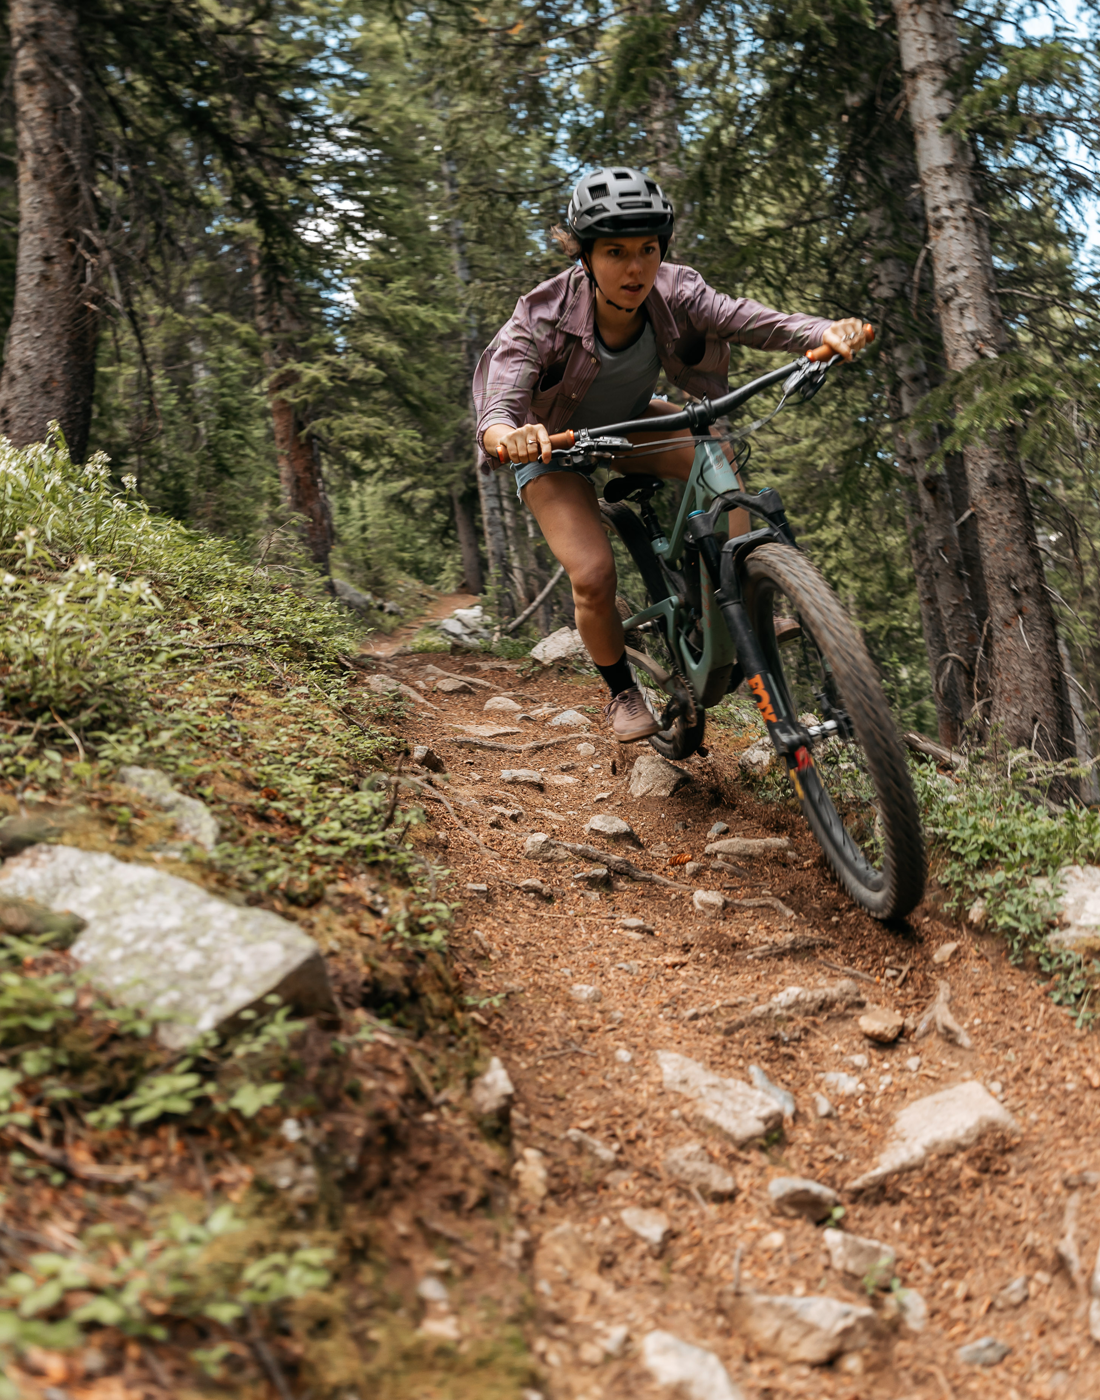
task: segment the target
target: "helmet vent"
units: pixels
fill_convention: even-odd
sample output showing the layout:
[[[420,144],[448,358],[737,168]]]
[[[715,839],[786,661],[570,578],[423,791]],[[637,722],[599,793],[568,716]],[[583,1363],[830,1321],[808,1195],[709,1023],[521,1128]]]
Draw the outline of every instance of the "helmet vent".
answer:
[[[606,183],[590,184],[587,189],[590,198],[595,199],[607,198],[609,194],[609,188]]]
[[[645,182],[647,193],[652,196],[658,195],[659,191],[658,186],[653,182],[648,180]]]
[[[629,180],[633,178],[634,172],[627,170],[619,170],[614,172],[614,178],[618,180]]]

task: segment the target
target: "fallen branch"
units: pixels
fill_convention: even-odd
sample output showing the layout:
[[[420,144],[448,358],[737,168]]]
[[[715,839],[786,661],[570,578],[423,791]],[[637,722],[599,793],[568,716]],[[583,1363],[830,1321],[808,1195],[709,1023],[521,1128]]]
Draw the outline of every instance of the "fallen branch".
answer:
[[[761,896],[747,899],[726,899],[727,906],[744,910],[749,910],[761,908],[769,908],[773,909],[784,917],[793,921],[799,917],[796,913],[775,896]]]
[[[599,850],[593,846],[559,841],[553,841],[554,845],[571,853],[604,866],[616,873],[636,881],[655,884],[687,893],[691,893],[691,887],[656,874],[642,870],[626,859]]]
[[[11,1138],[32,1153],[78,1179],[105,1184],[124,1184],[143,1178],[145,1169],[141,1166],[112,1168],[100,1166],[94,1163],[82,1163],[74,1161],[67,1152],[52,1147],[13,1125],[6,1125],[0,1129],[0,1133]]]
[[[548,582],[531,603],[520,615],[501,629],[506,634],[510,634],[525,622],[547,598],[564,574],[564,566],[560,565]]]
[[[532,752],[569,742],[577,742],[582,739],[603,738],[603,736],[591,736],[577,732],[546,739],[535,740],[522,745],[511,745],[483,739],[464,737],[444,737],[440,742],[451,743],[457,746],[510,754],[520,754]]]
[[[841,973],[849,977],[872,984],[877,985],[874,977],[859,970],[845,965],[838,964],[823,958],[816,959],[823,966],[833,971]]]
[[[913,1037],[914,1040],[922,1040],[934,1030],[945,1040],[966,1049],[972,1048],[972,1040],[955,1019],[950,1010],[951,989],[947,980],[940,980],[935,998],[922,1016]]]
[[[446,671],[431,664],[422,668],[424,674],[430,675],[442,678],[458,680],[472,686],[486,688],[491,690],[494,688],[491,683],[470,676]]]
[[[963,756],[956,751],[947,748],[919,734],[912,732],[906,732],[901,736],[907,747],[914,751],[933,758],[940,764],[953,769],[960,767],[964,762]]]
[[[459,831],[470,839],[481,851],[498,861],[500,857],[500,853],[483,843],[477,835],[462,824],[450,802],[435,788],[409,775],[401,774],[398,781],[412,786],[422,793],[441,803]],[[395,792],[399,785],[395,782]]]
[[[837,983],[829,987],[814,989],[789,987],[765,1003],[756,1006],[743,1016],[721,1028],[723,1034],[731,1034],[749,1025],[770,1020],[784,1020],[792,1016],[814,1015],[827,1011],[862,1006],[866,1000],[851,980]]]
[[[784,957],[793,953],[822,946],[828,946],[830,941],[821,936],[810,934],[794,934],[780,941],[758,946],[744,952],[741,956],[748,960],[760,960],[773,957]]]

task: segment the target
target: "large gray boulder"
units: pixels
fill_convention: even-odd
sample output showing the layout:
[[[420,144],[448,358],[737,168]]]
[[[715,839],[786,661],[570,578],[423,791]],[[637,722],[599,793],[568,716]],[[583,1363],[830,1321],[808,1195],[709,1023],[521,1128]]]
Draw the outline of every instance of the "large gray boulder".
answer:
[[[892,1174],[920,1167],[930,1156],[953,1153],[971,1145],[990,1132],[1016,1133],[1017,1126],[1010,1113],[978,1082],[971,1079],[911,1103],[898,1114],[888,1135],[885,1147],[875,1168],[852,1183],[850,1189],[861,1190],[876,1184]]]
[[[325,966],[317,945],[294,924],[266,910],[236,906],[211,895],[197,885],[146,866],[122,862],[109,855],[67,847],[39,845],[6,862],[0,871],[0,894],[31,900],[56,912],[69,911],[87,922],[70,951],[99,991],[119,1002],[140,1007],[163,1018],[157,1036],[170,1048],[182,1048],[204,1031],[222,1029],[272,993],[304,1013],[336,1012]]]
[[[563,627],[543,638],[530,652],[532,658],[544,665],[549,665],[576,659],[588,661],[587,651],[578,631],[567,627]]]
[[[1100,866],[1071,865],[1059,871],[1062,887],[1058,908],[1060,927],[1051,932],[1047,941],[1053,946],[1089,956],[1095,955],[1100,949]]]
[[[219,838],[219,824],[206,805],[197,799],[189,797],[173,786],[169,777],[159,770],[137,766],[124,766],[119,770],[117,781],[123,786],[135,792],[145,801],[169,813],[173,818],[181,838],[202,846],[209,851],[213,850]]]
[[[629,790],[631,796],[637,798],[649,796],[667,798],[692,781],[690,775],[651,750],[638,756],[632,768]]]

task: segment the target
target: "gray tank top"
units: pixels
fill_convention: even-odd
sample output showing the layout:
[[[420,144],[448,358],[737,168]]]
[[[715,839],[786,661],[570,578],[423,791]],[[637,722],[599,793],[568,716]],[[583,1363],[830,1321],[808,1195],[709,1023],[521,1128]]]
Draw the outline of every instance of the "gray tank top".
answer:
[[[657,383],[661,368],[654,331],[648,319],[640,336],[632,345],[617,351],[609,350],[598,337],[596,341],[600,364],[596,378],[567,424],[571,429],[590,428],[641,417],[647,408]]]

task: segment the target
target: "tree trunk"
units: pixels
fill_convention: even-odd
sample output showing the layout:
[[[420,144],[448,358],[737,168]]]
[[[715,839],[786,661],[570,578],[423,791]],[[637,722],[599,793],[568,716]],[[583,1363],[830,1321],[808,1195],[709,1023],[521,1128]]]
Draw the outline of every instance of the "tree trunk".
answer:
[[[994,434],[964,451],[964,463],[988,601],[990,680],[988,721],[994,733],[1010,745],[1033,746],[1049,758],[1063,758],[1073,753],[1072,721],[1061,669],[1054,618],[1044,580],[1025,480],[1010,434]],[[913,129],[947,366],[951,372],[964,372],[983,358],[996,359],[1006,344],[987,229],[977,205],[977,187],[972,154],[967,144],[943,128],[954,107],[948,84],[959,60],[958,36],[949,0],[894,0],[908,109]]]
[[[78,5],[60,0],[10,0],[10,35],[18,162],[19,230],[14,301],[0,386],[0,430],[18,447],[43,439],[48,421],[58,419],[74,462],[84,461],[92,413],[103,255],[95,235],[98,224],[94,195],[94,135],[78,38]]]
[[[331,510],[322,474],[320,446],[289,394],[301,378],[294,356],[306,330],[295,308],[292,288],[280,284],[263,265],[258,247],[250,246],[256,319],[263,341],[263,360],[268,373],[267,391],[272,418],[283,506],[304,518],[306,542],[312,559],[325,574],[330,572],[330,555],[334,539]]]
[[[482,590],[482,576],[475,521],[463,490],[457,485],[450,488],[456,529],[462,559],[465,591],[478,596]]]
[[[478,469],[477,476],[487,563],[487,582],[498,589],[505,585],[505,566],[507,558],[507,546],[501,502],[501,483],[499,473],[488,473]],[[503,489],[508,490],[511,481],[503,483]]]

